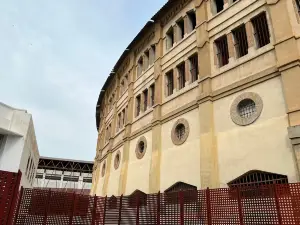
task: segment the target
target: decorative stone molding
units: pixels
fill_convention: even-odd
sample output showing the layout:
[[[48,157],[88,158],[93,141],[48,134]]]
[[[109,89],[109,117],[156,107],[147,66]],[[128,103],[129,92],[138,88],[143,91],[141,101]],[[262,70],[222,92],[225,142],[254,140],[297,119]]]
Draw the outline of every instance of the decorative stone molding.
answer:
[[[136,157],[139,159],[143,158],[144,154],[145,155],[147,148],[147,141],[145,137],[143,136],[139,138],[136,145],[136,151],[135,149],[136,155]],[[142,142],[144,145],[144,146],[142,153],[140,148]]]
[[[186,140],[189,134],[189,124],[187,120],[182,118],[181,118],[176,121],[176,122],[173,126],[171,133],[171,137],[172,141],[175,145],[179,145],[183,144]],[[178,137],[177,132],[178,126],[179,126],[183,124],[185,131],[182,137],[180,138]]]
[[[253,123],[260,115],[262,111],[263,107],[263,102],[261,98],[258,94],[251,92],[247,92],[238,96],[233,102],[230,109],[230,113],[232,121],[238,125],[245,126]],[[239,104],[244,100],[252,100],[255,104],[255,108],[256,110],[248,117],[241,117],[238,107],[239,107]]]
[[[101,172],[101,176],[104,177],[106,170],[106,161],[104,161],[102,167]]]
[[[118,151],[115,156],[114,161],[114,168],[117,170],[119,167],[121,159],[121,155],[120,151]]]

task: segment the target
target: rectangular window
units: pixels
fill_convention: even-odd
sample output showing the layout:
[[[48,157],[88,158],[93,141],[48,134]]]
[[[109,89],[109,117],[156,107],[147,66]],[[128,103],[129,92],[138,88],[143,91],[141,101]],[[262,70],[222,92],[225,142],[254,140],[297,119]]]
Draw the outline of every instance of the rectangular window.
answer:
[[[215,43],[217,50],[217,55],[219,66],[220,67],[221,67],[229,63],[229,56],[228,47],[227,36],[225,35],[215,41]]]
[[[196,54],[194,55],[189,58],[190,68],[191,82],[194,82],[198,80],[199,69],[198,66],[198,54]]]
[[[233,30],[232,33],[234,38],[234,42],[235,48],[237,54],[237,58],[241,57],[247,54],[248,54],[248,44],[246,30],[245,26],[244,24],[239,27]]]
[[[124,108],[122,111],[122,127],[126,126],[125,125],[126,116],[126,112]]]
[[[172,70],[166,73],[166,81],[167,83],[166,82],[167,90],[167,96],[169,96],[173,94],[174,84],[173,70]]]
[[[109,127],[107,127],[106,130],[106,141],[110,140],[109,139]]]
[[[216,7],[216,12],[218,13],[224,9],[224,0],[214,0],[214,3],[213,1],[214,5],[215,9]]]
[[[122,125],[122,121],[121,114],[120,112],[118,115],[118,130],[121,129]]]
[[[143,57],[140,57],[139,61],[138,59],[137,72],[137,77],[138,77],[142,74],[143,68]]]
[[[109,128],[109,138],[113,137],[112,136],[112,125],[110,123]]]
[[[167,50],[173,47],[174,41],[174,31],[173,27],[171,27],[166,34],[166,48]]]
[[[136,116],[139,116],[140,115],[141,105],[141,97],[139,94],[136,98]]]
[[[300,0],[295,0],[295,1],[297,8],[298,13],[300,14]]]
[[[195,11],[191,11],[187,13],[189,25],[190,31],[193,31],[196,27],[196,15]]]
[[[185,30],[184,29],[184,21],[185,20],[181,19],[180,20],[176,22],[177,26],[177,34],[178,40],[182,40],[184,37]]]
[[[144,100],[143,110],[146,111],[148,106],[148,89],[147,89],[143,91],[143,99],[144,97],[143,101]]]
[[[263,12],[251,20],[254,28],[254,33],[258,49],[270,43],[270,35],[267,21],[266,14],[267,13]]]
[[[149,54],[149,64],[152,65],[155,61],[155,51],[156,53],[155,45],[153,45],[150,47]]]
[[[181,64],[177,66],[178,76],[178,83],[179,89],[181,89],[185,87],[186,78],[185,75],[185,64],[184,62],[182,63]]]
[[[147,50],[146,52],[145,50],[144,57],[144,71],[148,69],[149,65],[149,50]]]
[[[154,84],[150,86],[150,93],[151,97],[150,95],[150,99],[151,103],[150,101],[151,106],[154,106],[155,102],[155,85]]]

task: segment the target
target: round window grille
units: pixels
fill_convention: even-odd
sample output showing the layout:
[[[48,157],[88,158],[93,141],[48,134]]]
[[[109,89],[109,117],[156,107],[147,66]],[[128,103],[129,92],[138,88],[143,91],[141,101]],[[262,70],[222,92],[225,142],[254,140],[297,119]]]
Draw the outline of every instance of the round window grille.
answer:
[[[102,177],[104,177],[106,170],[106,163],[104,162],[102,166],[102,170],[101,173]]]
[[[175,145],[179,145],[183,144],[186,140],[189,134],[189,126],[188,121],[182,118],[178,120],[177,120],[173,127],[171,135],[171,138],[173,142]]]
[[[248,92],[242,94],[235,99],[231,106],[230,112],[232,121],[238,125],[242,125],[243,126],[248,125],[252,123],[259,117],[261,113],[263,108],[263,104],[262,100],[258,94],[252,92]]]
[[[144,154],[145,155],[147,147],[147,142],[145,137],[144,136],[140,138],[137,143],[136,148],[136,157],[139,159],[143,158]]]
[[[121,154],[120,151],[118,151],[115,157],[114,162],[114,168],[117,169],[119,168],[120,162],[121,159],[119,158],[121,157],[120,154]]]

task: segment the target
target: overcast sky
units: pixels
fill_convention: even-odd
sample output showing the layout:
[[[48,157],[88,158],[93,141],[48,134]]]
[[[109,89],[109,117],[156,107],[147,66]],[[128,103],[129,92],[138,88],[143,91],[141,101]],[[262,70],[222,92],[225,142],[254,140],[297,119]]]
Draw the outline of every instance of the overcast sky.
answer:
[[[95,107],[99,92],[107,76],[126,47],[144,25],[167,0],[26,0],[0,0],[0,101],[13,107],[26,109],[32,114],[40,153],[43,156],[87,160],[94,160],[97,135],[95,120]]]

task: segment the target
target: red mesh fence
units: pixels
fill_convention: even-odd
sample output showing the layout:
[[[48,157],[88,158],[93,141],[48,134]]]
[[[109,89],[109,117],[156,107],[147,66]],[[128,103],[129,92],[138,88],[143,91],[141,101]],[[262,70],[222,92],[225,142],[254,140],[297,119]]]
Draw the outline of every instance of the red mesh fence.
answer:
[[[108,224],[169,225],[179,224],[228,225],[250,225],[254,224],[259,225],[263,224],[274,225],[300,225],[300,184],[278,184],[255,187],[227,188],[183,191],[179,192],[163,193],[144,195],[139,193],[130,196],[110,197],[100,197],[84,195],[73,193],[34,189],[24,189],[22,193],[21,200],[17,212],[16,225],[23,225],[27,224],[36,225],[50,225],[54,224],[67,225],[93,225]]]
[[[20,183],[21,176],[21,172],[15,173],[4,171],[0,171],[0,223],[1,225],[12,224],[14,219],[17,205],[18,195],[18,191]]]

